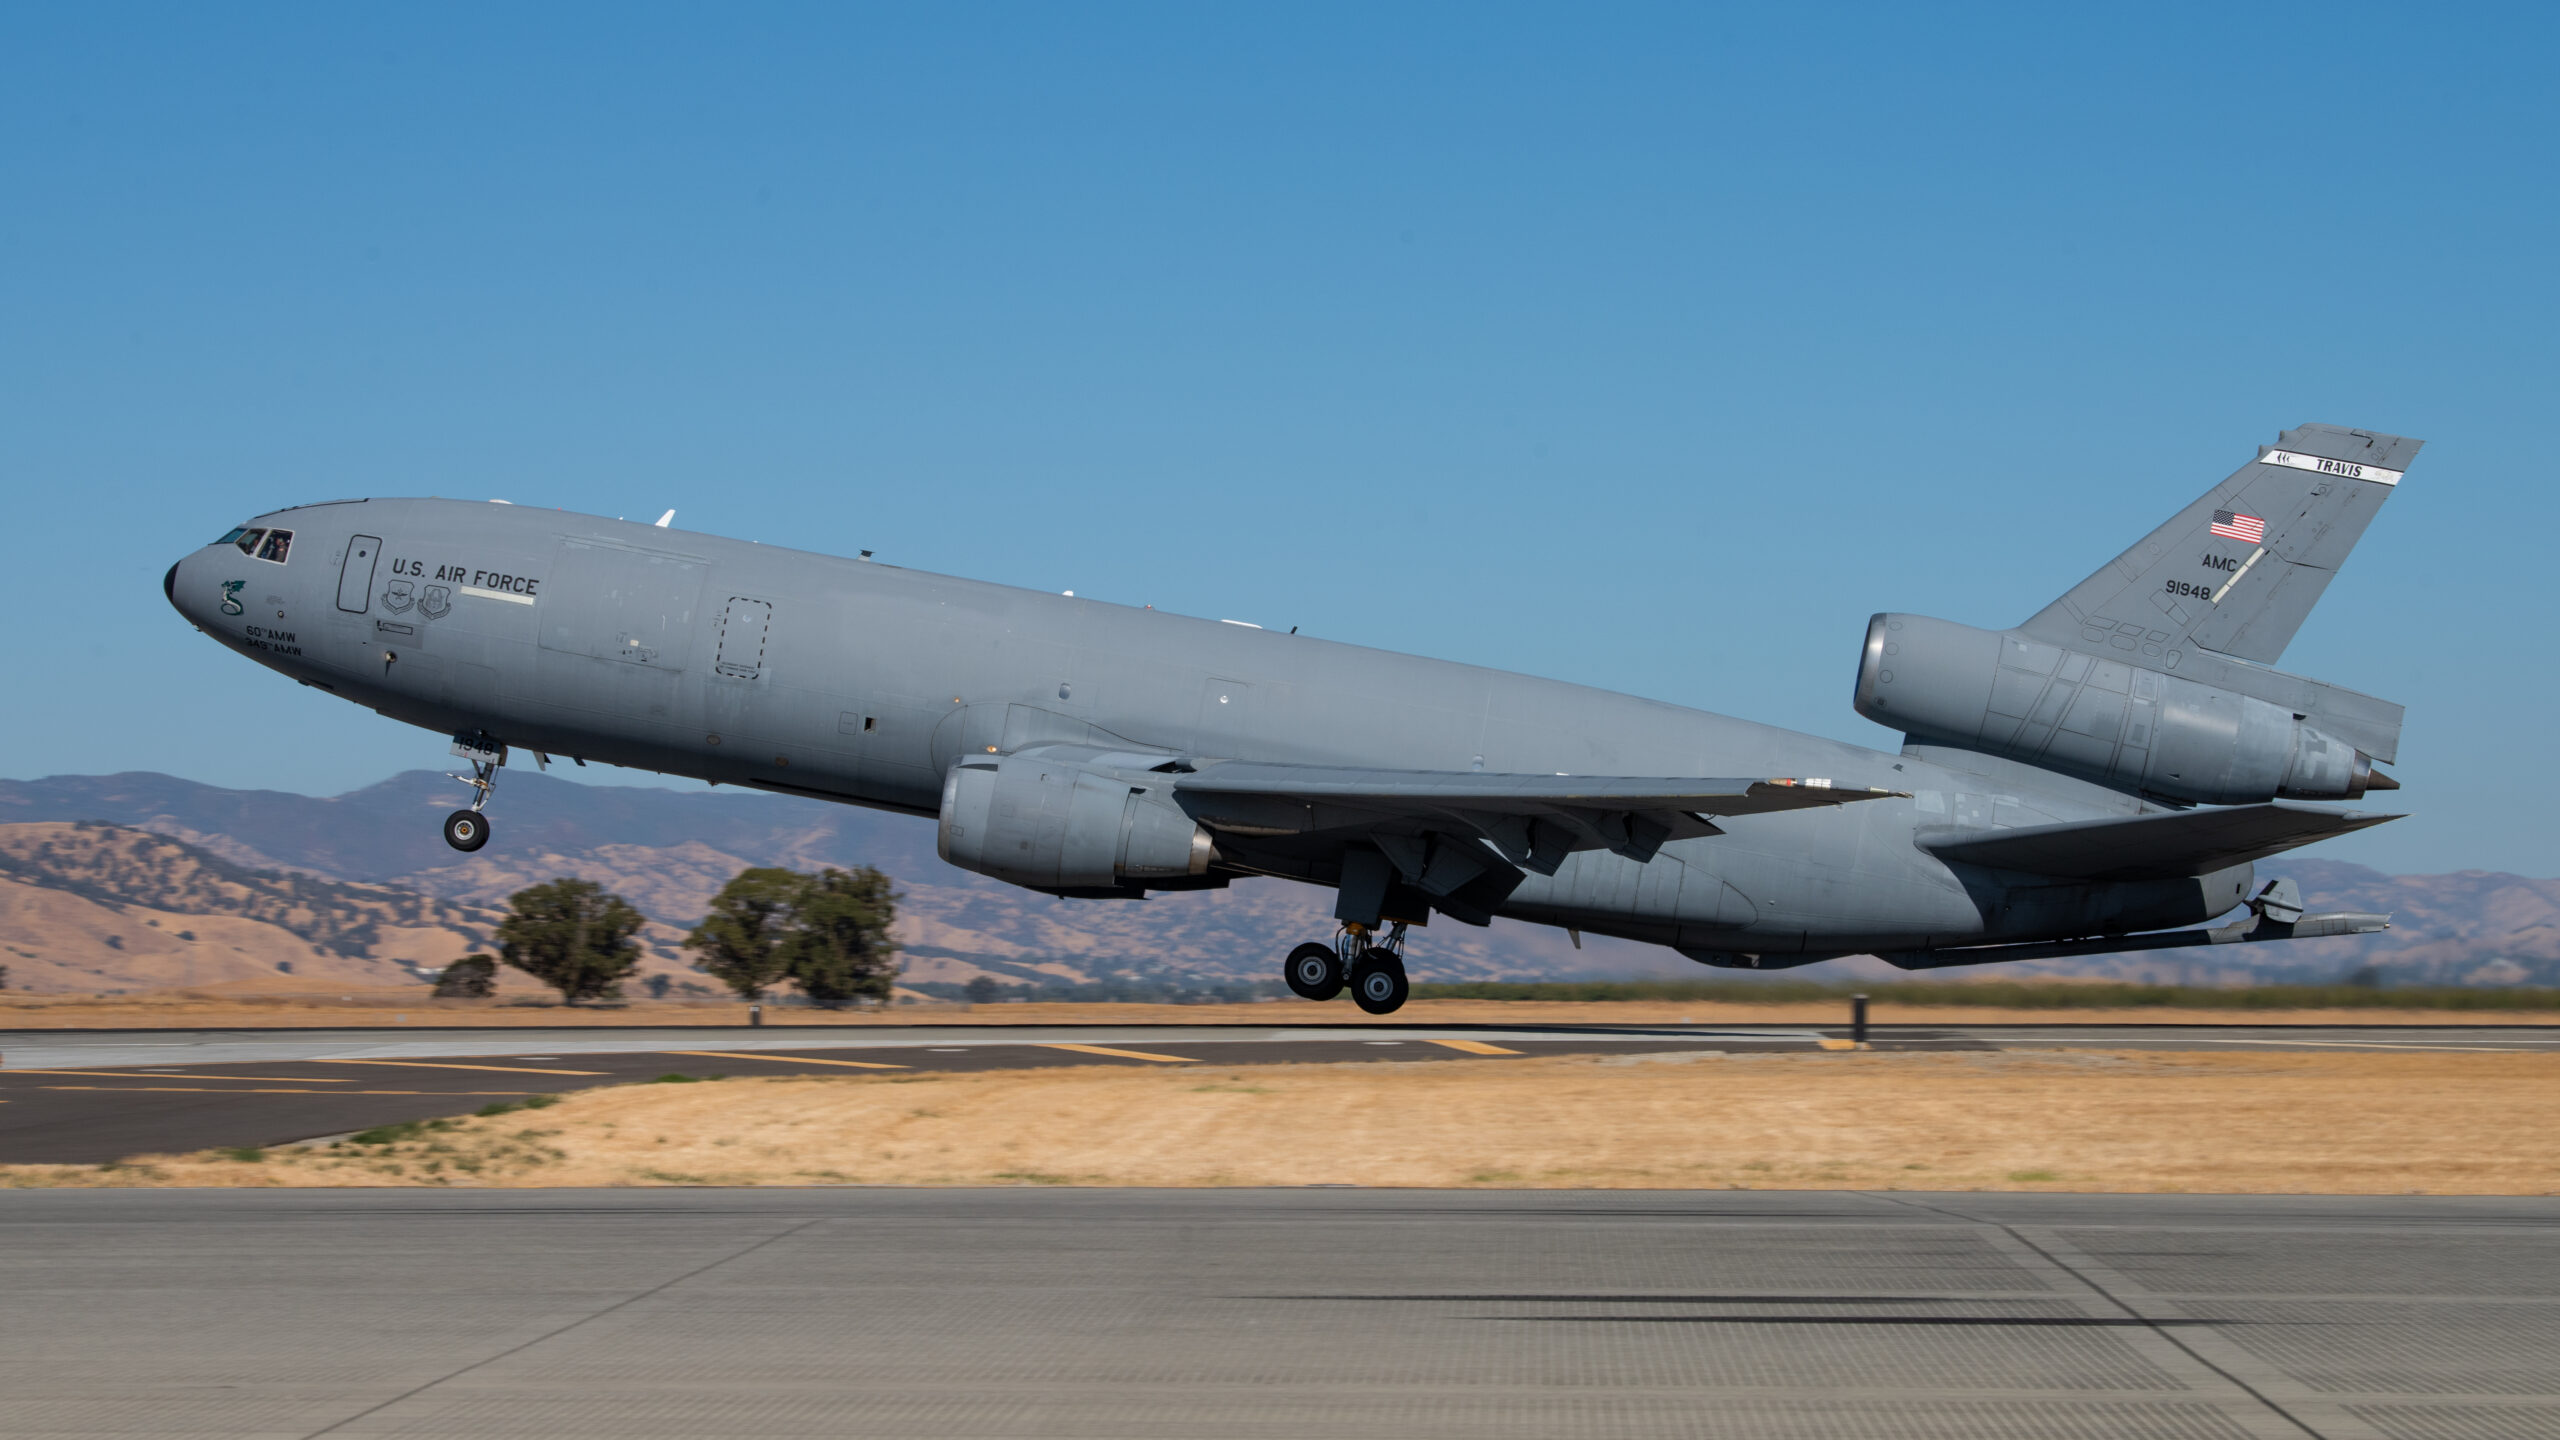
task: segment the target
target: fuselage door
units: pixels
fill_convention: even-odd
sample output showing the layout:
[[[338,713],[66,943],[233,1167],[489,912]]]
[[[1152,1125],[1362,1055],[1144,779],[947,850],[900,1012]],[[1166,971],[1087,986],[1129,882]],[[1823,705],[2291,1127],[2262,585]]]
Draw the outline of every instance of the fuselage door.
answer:
[[[350,613],[363,614],[368,610],[373,580],[382,544],[380,538],[367,535],[355,535],[349,542],[345,553],[337,599],[337,608]]]
[[[721,618],[715,669],[722,676],[752,680],[760,677],[772,610],[770,602],[744,597],[730,597]]]
[[[1201,691],[1193,743],[1201,752],[1214,755],[1232,755],[1241,753],[1237,747],[1256,738],[1255,685],[1239,679],[1211,676]]]

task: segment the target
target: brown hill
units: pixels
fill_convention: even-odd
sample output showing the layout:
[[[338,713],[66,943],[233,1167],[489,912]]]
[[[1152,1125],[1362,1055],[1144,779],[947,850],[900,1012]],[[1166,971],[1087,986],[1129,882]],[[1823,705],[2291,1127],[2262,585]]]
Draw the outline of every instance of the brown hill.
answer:
[[[1055,901],[950,868],[934,854],[932,821],[774,795],[583,785],[511,768],[500,784],[493,844],[470,857],[446,849],[435,826],[465,793],[442,774],[415,771],[338,797],[227,790],[148,773],[0,783],[0,830],[8,823],[104,821],[177,839],[234,870],[413,893],[472,913],[500,905],[515,889],[563,874],[594,879],[625,895],[652,918],[650,971],[699,984],[676,943],[727,878],[746,865],[878,865],[900,884],[908,980],[930,985],[985,973],[1016,982],[1267,983],[1289,945],[1331,933],[1326,893],[1277,880],[1241,880],[1231,890],[1133,901]],[[2291,874],[2315,907],[2392,912],[2389,934],[2286,945],[2224,947],[2000,967],[2000,971],[2190,982],[2331,981],[2372,963],[2388,982],[2560,984],[2560,882],[2487,872],[2395,877],[2351,864],[2293,855],[2261,866],[2263,875]],[[1707,973],[1668,951],[1591,937],[1580,951],[1561,932],[1502,922],[1484,930],[1443,922],[1413,938],[1417,974],[1433,979],[1524,979],[1611,976],[1689,977]],[[341,934],[365,956],[434,962],[446,952],[394,943],[398,924],[376,905],[377,943],[355,912],[304,942],[321,951]],[[156,904],[172,898],[139,875],[117,882],[85,877],[122,904]],[[1802,972],[1813,976],[1890,973],[1879,962],[1848,959]],[[339,893],[280,888],[258,903],[290,916],[294,897]],[[112,953],[95,955],[73,974],[124,973]]]
[[[420,986],[426,975],[464,954],[487,949],[501,910],[388,885],[338,881],[287,871],[254,871],[169,836],[95,822],[0,824],[0,959],[10,991],[41,993],[118,993],[175,988],[271,993]],[[655,951],[641,972],[700,982],[674,954],[680,932],[655,924],[644,938]],[[509,991],[540,989],[519,977]]]

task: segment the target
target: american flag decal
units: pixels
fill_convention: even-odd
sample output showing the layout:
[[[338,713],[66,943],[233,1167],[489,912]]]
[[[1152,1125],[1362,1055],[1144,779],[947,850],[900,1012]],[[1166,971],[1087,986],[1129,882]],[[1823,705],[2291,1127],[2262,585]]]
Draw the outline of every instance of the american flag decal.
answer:
[[[2214,535],[2254,545],[2264,543],[2266,522],[2260,517],[2226,510],[2215,510],[2209,530]]]

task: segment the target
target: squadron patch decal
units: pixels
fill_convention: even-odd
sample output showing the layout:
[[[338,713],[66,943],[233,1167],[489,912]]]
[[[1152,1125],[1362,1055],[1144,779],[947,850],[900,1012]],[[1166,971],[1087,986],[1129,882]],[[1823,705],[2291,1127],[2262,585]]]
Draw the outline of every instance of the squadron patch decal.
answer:
[[[246,584],[244,580],[221,581],[220,613],[227,616],[238,616],[245,614],[245,607],[240,598],[240,593]]]

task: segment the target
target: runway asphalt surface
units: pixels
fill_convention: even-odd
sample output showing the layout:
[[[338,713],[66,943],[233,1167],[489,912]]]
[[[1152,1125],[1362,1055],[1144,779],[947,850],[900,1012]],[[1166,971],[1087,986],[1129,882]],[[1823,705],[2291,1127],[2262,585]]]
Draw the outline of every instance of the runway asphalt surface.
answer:
[[[1690,1050],[1778,1052],[1847,1048],[1846,1028],[1675,1026],[884,1026],[851,1027],[212,1031],[31,1031],[0,1033],[0,1163],[102,1163],[145,1153],[179,1153],[217,1146],[272,1146],[405,1120],[450,1115],[530,1094],[685,1075],[853,1074],[1097,1064],[1129,1065],[1335,1063]],[[1870,1032],[1874,1048],[1912,1050],[2096,1048],[2487,1051],[2560,1050],[2560,1027],[1934,1027],[1891,1025]]]
[[[2560,1200],[2360,1197],[1960,1195],[1926,1193],[886,1190],[0,1192],[0,1436],[873,1437],[1390,1437],[1394,1440],[1679,1436],[1762,1440],[2075,1440],[2080,1437],[2486,1440],[2560,1435]]]

